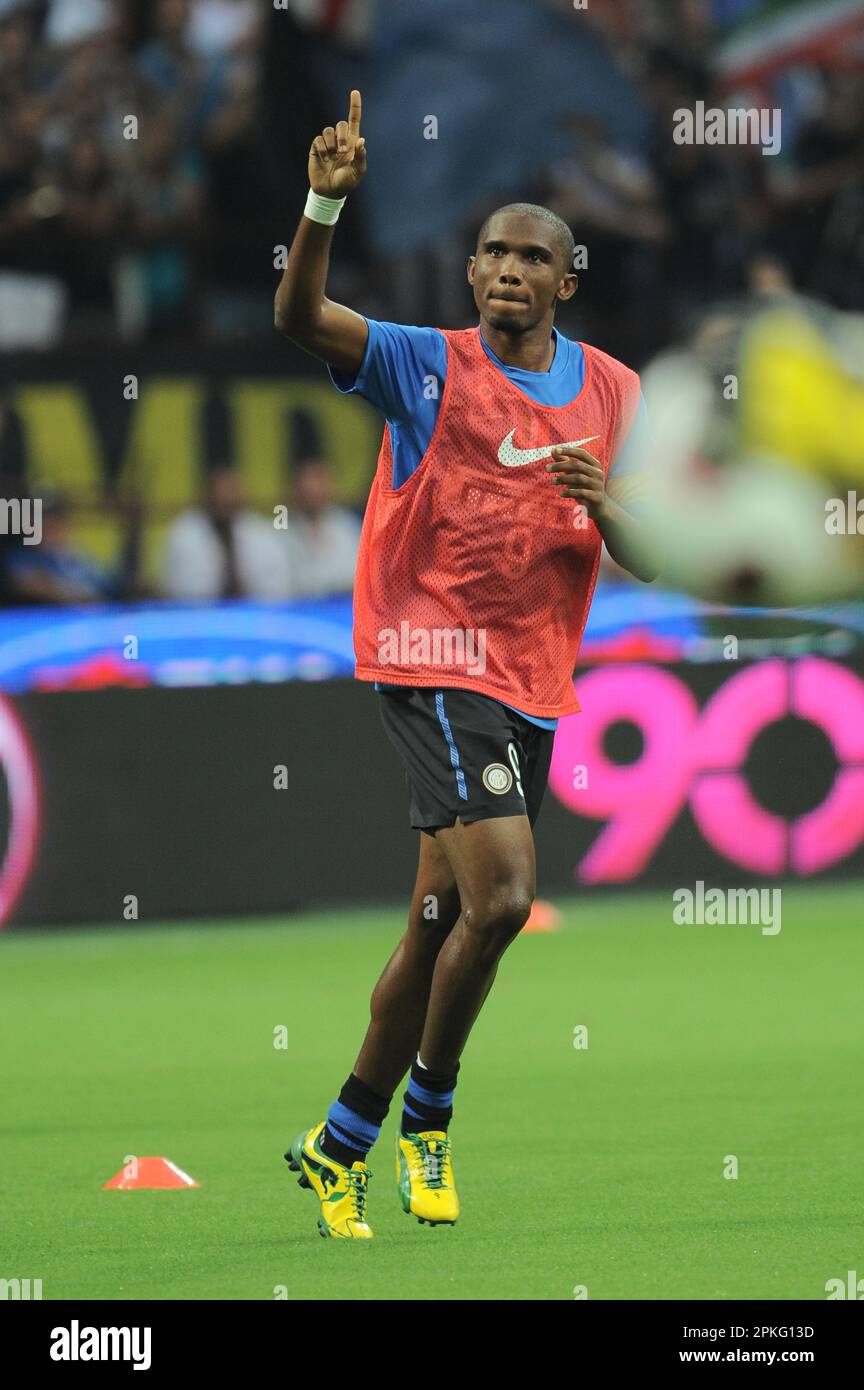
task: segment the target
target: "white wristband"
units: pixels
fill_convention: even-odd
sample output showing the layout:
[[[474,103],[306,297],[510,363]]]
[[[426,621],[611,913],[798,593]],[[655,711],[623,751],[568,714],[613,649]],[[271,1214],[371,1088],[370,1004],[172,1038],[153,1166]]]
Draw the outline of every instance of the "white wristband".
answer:
[[[346,198],[331,198],[316,194],[310,187],[304,211],[304,215],[311,220],[326,225],[332,225],[337,222]]]

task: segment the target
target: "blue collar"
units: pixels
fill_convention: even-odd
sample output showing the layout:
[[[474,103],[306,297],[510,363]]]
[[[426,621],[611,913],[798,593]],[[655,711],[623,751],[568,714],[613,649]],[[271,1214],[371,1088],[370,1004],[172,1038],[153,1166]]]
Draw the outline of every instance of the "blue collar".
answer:
[[[559,347],[559,341],[568,341],[561,339],[557,329],[553,325],[552,334],[555,345],[555,353],[549,368],[544,372],[534,371],[529,369],[514,367],[501,361],[483,338],[482,332],[478,327],[478,335],[483,348],[490,360],[503,372],[522,372],[528,377],[536,378],[557,376],[566,370],[566,352],[562,352]]]

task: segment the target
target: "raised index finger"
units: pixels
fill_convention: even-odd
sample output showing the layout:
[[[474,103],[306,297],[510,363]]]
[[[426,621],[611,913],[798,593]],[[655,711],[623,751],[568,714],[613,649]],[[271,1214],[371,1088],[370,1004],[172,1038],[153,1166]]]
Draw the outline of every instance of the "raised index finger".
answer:
[[[349,135],[357,136],[359,133],[362,106],[361,95],[359,90],[353,89],[350,94],[348,124]]]

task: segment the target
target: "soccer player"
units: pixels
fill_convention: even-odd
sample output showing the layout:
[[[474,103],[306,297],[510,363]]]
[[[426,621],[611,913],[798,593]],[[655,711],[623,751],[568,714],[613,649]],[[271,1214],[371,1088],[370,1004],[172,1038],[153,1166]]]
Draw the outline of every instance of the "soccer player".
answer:
[[[383,725],[407,769],[411,825],[420,832],[418,871],[405,933],[373,990],[369,1026],[354,1067],[323,1121],[298,1136],[285,1159],[320,1199],[319,1231],[325,1236],[368,1239],[366,1161],[399,1083],[408,1074],[395,1166],[403,1209],[429,1224],[454,1223],[459,1213],[448,1132],[461,1054],[506,949],[527,921],[535,892],[534,825],[545,790],[557,718],[580,709],[571,681],[605,540],[611,558],[646,582],[657,573],[649,525],[611,495],[621,447],[641,409],[637,374],[597,349],[566,339],[552,327],[556,306],[576,292],[573,234],[551,210],[524,203],[500,208],[486,220],[467,268],[480,326],[451,332],[371,321],[325,297],[329,250],[340,208],[367,170],[359,91],[351,92],[349,117],[314,138],[309,157],[310,194],[275,300],[275,327],[326,364],[336,388],[360,393],[385,415],[384,436],[363,525],[355,581],[354,637],[357,678],[376,683]],[[621,493],[638,489],[638,471],[622,472]]]

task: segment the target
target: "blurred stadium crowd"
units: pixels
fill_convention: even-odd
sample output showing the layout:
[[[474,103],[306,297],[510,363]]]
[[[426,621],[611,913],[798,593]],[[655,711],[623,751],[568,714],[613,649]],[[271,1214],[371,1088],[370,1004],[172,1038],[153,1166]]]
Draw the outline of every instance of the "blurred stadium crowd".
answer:
[[[279,503],[268,517],[247,504],[237,469],[221,463],[209,469],[200,503],[180,510],[167,528],[155,596],[182,602],[248,598],[276,601],[348,593],[352,588],[361,523],[353,511],[334,502],[331,474],[325,459],[309,456],[293,467],[290,507]],[[113,567],[100,566],[78,546],[69,524],[74,511],[71,497],[58,489],[41,489],[41,539],[35,546],[6,535],[0,553],[0,601],[4,606],[84,604],[153,597],[141,574],[141,543],[146,507],[112,502],[122,514],[123,542]]]
[[[451,268],[450,246],[460,265],[477,223],[495,202],[516,192],[554,205],[591,250],[578,314],[637,354],[661,346],[687,313],[719,293],[746,287],[755,256],[769,252],[787,265],[796,284],[849,306],[864,305],[864,74],[861,54],[847,52],[848,68],[813,57],[736,90],[714,64],[715,17],[735,7],[727,0],[598,0],[575,13],[571,0],[476,0],[469,8],[447,0],[286,0],[277,8],[260,0],[0,0],[0,271],[4,282],[3,343],[121,334],[270,333],[274,246],[289,239],[305,185],[305,155],[315,130],[341,116],[348,80],[366,89],[371,124],[369,198],[386,207],[394,192],[384,185],[394,155],[404,165],[398,193],[412,230],[405,256],[381,232],[378,210],[357,217],[336,243],[336,274],[369,312],[448,324],[471,319],[471,303]],[[674,111],[701,101],[711,105],[782,105],[784,142],[776,158],[742,146],[677,145],[671,138]],[[526,35],[541,60],[559,25],[575,80],[558,96],[513,80],[515,52],[524,68]],[[393,108],[405,75],[429,56],[447,57],[423,83],[422,104],[441,123],[432,143]],[[483,105],[500,123],[510,175],[484,166],[486,117]],[[474,95],[449,79],[480,59],[481,42],[489,53]],[[441,169],[433,210],[425,205],[420,161]],[[466,198],[462,132],[477,129]],[[15,274],[26,277],[27,311],[14,313]],[[546,151],[533,138],[548,121]],[[518,115],[508,125],[496,102]]]
[[[515,196],[550,204],[569,222],[588,255],[578,295],[559,317],[563,331],[595,343],[636,366],[686,334],[708,306],[782,282],[844,309],[864,309],[864,7],[825,1],[810,7],[800,46],[779,60],[758,26],[765,12],[789,10],[793,41],[801,7],[789,0],[592,0],[584,7],[563,0],[263,0],[0,0],[0,353],[132,340],[212,345],[273,339],[274,248],[289,241],[305,195],[307,153],[312,134],[343,116],[349,86],[363,88],[371,172],[358,198],[346,208],[335,245],[331,293],[374,317],[458,327],[475,319],[462,268],[475,231],[490,208]],[[710,106],[782,107],[782,145],[774,157],[752,146],[674,143],[673,113],[701,101]],[[752,22],[746,62],[727,58],[722,37],[740,15]],[[7,474],[14,433],[0,410],[0,472]],[[220,586],[229,593],[240,583],[228,553]],[[165,591],[173,589],[171,554],[166,554]]]

